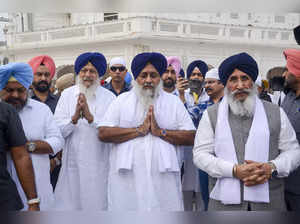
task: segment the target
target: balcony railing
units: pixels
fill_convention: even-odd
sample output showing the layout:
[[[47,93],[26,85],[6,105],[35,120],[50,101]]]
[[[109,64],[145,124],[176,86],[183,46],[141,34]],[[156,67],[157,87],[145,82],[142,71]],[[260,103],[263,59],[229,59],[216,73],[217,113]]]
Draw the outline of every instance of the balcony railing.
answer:
[[[137,17],[121,20],[117,20],[93,24],[69,27],[44,31],[23,33],[7,33],[7,42],[8,48],[20,48],[41,45],[46,45],[60,43],[71,44],[78,43],[82,41],[90,41],[119,38],[126,38],[124,37],[134,38],[137,34],[141,35],[146,34],[148,38],[152,36],[164,38],[183,38],[186,40],[212,41],[234,43],[240,43],[264,45],[276,45],[282,46],[295,44],[293,33],[291,30],[275,29],[266,29],[255,27],[246,26],[244,27],[240,26],[213,24],[208,24],[196,22],[188,22],[153,18],[149,17]]]

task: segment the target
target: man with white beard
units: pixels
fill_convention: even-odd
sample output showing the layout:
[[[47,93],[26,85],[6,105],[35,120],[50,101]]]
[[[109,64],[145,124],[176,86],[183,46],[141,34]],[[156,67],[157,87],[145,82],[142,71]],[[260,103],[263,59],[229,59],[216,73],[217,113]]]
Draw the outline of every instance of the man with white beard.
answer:
[[[283,180],[292,171],[297,168],[300,162],[300,150],[295,133],[284,111],[276,105],[260,100],[257,96],[257,91],[254,83],[258,75],[258,67],[256,61],[245,52],[232,56],[223,61],[219,68],[220,79],[225,87],[225,95],[221,102],[212,106],[205,111],[199,125],[195,139],[194,152],[194,163],[209,174],[209,183],[210,195],[209,210],[285,210]]]
[[[61,130],[66,142],[63,152],[62,161],[62,166],[57,185],[55,190],[56,210],[107,210],[107,179],[109,164],[109,145],[99,141],[97,134],[97,123],[103,116],[106,110],[115,97],[110,91],[100,86],[99,77],[105,74],[107,65],[105,57],[99,53],[92,53],[88,52],[80,55],[75,62],[75,71],[77,75],[76,85],[69,88],[63,91],[56,108],[55,114],[55,118]]]
[[[112,211],[183,211],[183,204],[181,188],[179,160],[179,145],[192,145],[194,140],[195,129],[191,120],[183,104],[177,96],[163,91],[161,77],[167,68],[167,60],[162,54],[153,52],[139,54],[132,60],[131,69],[135,79],[132,90],[119,96],[110,106],[105,115],[103,120],[99,125],[99,137],[102,141],[115,143],[111,151],[110,160],[110,167],[108,183],[108,209]]]

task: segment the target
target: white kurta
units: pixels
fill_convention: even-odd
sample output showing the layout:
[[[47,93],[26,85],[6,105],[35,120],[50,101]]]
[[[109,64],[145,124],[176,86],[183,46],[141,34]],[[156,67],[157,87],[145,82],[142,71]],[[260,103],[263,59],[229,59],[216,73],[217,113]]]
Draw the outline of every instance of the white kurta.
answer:
[[[215,146],[214,148],[215,140],[215,135],[206,109],[199,124],[195,138],[195,143],[193,151],[194,158],[194,162],[198,167],[206,172],[211,176],[215,178],[232,177],[232,171],[234,164],[230,162],[224,160],[215,156]],[[287,177],[289,173],[298,167],[300,162],[300,148],[296,136],[295,132],[288,119],[284,111],[280,107],[281,128],[279,138],[278,147],[281,153],[272,161],[275,165],[277,169],[278,173],[278,177]]]
[[[179,166],[180,160],[178,156],[179,148],[149,133],[147,136],[136,138],[120,144],[114,144],[110,157],[109,188],[108,194],[109,210],[114,211],[178,211],[183,210],[183,206]],[[161,91],[159,96],[154,106],[154,112],[156,120],[160,128],[171,130],[195,130],[193,124],[183,104],[177,96]],[[137,116],[137,98],[133,90],[119,96],[111,105],[105,115],[104,121],[99,123],[99,126],[105,126],[130,128],[140,126],[143,122],[143,118]]]
[[[53,115],[51,111],[48,106],[42,103],[35,100],[29,98],[27,103],[25,107],[19,112],[19,114],[27,140],[32,141],[39,140],[47,142],[51,147],[53,151],[53,155],[60,151],[63,147],[64,143],[64,140],[58,127],[54,120]],[[40,207],[41,210],[49,210],[53,205],[54,198],[53,193],[53,189],[50,180],[50,163],[49,154],[38,154],[30,153],[34,170],[35,180],[38,196],[41,200]],[[27,199],[20,183],[17,176],[16,171],[13,164],[10,158],[7,163],[11,165],[10,170],[12,174],[12,177],[16,184],[24,205],[24,210],[27,210],[28,206],[27,203]]]
[[[71,118],[74,114],[79,94],[79,90],[78,86],[73,86],[64,90],[58,102],[54,116],[61,130],[66,142],[63,152],[62,162],[62,166],[55,191],[55,210],[107,210],[107,178],[109,166],[109,156],[110,144],[102,143],[98,137],[97,122],[102,118],[110,104],[116,98],[110,91],[100,86],[98,88],[95,95],[95,98],[88,102],[89,108],[94,117],[94,122],[89,125],[86,119],[79,119],[77,125],[71,124]]]

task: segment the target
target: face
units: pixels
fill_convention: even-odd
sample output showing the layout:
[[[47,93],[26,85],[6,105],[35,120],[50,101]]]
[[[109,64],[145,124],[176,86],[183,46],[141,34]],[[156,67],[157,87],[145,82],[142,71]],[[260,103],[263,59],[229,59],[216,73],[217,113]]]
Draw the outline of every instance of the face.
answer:
[[[197,79],[198,80],[202,82],[204,80],[204,76],[203,75],[199,69],[198,67],[195,67],[190,76],[190,79],[193,80]]]
[[[150,89],[150,90],[154,90],[158,85],[160,82],[160,75],[153,65],[151,64],[147,64],[144,69],[140,72],[139,76],[136,78],[136,82],[145,90]]]
[[[250,76],[243,72],[237,69],[235,69],[228,79],[226,85],[228,89],[233,95],[236,100],[243,101],[248,97],[251,91],[251,89],[253,86],[253,82]]]
[[[283,77],[285,78],[284,87],[286,88],[295,89],[295,83],[296,85],[298,81],[297,80],[296,76],[287,70],[283,73]]]
[[[126,75],[127,71],[126,67],[121,64],[114,64],[116,65],[112,65],[109,69],[109,72],[112,79],[112,81],[119,82],[124,82],[124,79]]]
[[[15,107],[17,111],[19,111],[26,105],[27,97],[27,89],[17,81],[13,81],[15,82],[8,82],[2,92],[2,100],[10,104]]]
[[[79,78],[83,81],[83,85],[87,88],[88,88],[96,81],[98,77],[98,73],[95,67],[90,63],[89,63],[81,69],[79,73]]]
[[[223,91],[224,87],[222,83],[218,80],[213,78],[206,78],[204,82],[204,87],[207,94],[211,97],[219,94],[219,93]]]
[[[40,65],[37,69],[34,75],[33,83],[32,83],[35,89],[36,90],[40,92],[47,92],[49,89],[51,85],[51,75],[49,70],[46,66],[42,65]]]
[[[172,66],[168,66],[167,70],[166,71],[162,76],[163,86],[166,88],[171,88],[175,87],[176,79],[176,73],[173,67]]]

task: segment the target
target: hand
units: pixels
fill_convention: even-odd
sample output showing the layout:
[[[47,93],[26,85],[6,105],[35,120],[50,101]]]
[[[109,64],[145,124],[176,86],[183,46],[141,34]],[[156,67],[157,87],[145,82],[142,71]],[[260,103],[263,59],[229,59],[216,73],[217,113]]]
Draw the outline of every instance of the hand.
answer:
[[[263,175],[264,173],[264,172],[261,168],[262,164],[260,163],[255,162],[251,163],[247,163],[245,160],[246,163],[239,165],[236,166],[236,171],[235,176],[239,179],[243,181],[247,178],[253,175]]]
[[[51,160],[50,158],[50,173],[52,173],[52,172],[56,166],[56,163],[53,157]]]
[[[83,117],[89,122],[87,123],[92,123],[94,118],[93,119],[93,115],[90,113],[88,105],[86,98],[84,94],[80,93],[79,96],[79,103],[82,109]]]
[[[39,203],[34,203],[36,204],[28,205],[28,211],[40,211]]]
[[[187,79],[185,79],[181,77],[180,76],[177,80],[176,84],[176,88],[178,89],[180,95],[184,95],[184,91],[188,88],[188,84],[189,84]]]
[[[156,121],[154,113],[154,109],[152,105],[149,107],[149,111],[151,120],[151,124],[150,128],[152,135],[159,137],[161,136],[161,130]]]
[[[150,131],[151,121],[151,116],[149,112],[149,110],[147,114],[147,115],[142,125],[138,127],[138,131],[143,134],[143,136],[147,135]]]
[[[266,163],[261,163],[261,169],[259,170],[254,171],[252,176],[248,177],[243,180],[246,186],[252,186],[265,183],[267,181],[271,178],[271,176],[272,168],[270,164]],[[254,163],[253,161],[247,161],[245,162],[249,164]]]
[[[73,124],[77,124],[77,123],[80,118],[82,110],[82,106],[80,102],[81,102],[81,99],[79,94],[79,97],[78,97],[76,106],[75,113],[72,117],[72,122]]]

